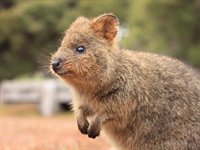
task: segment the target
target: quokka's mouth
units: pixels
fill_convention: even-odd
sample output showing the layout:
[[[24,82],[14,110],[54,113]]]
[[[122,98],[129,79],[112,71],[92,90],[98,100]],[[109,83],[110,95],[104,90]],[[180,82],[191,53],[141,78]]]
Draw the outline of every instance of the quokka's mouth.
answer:
[[[72,75],[74,73],[71,71],[67,71],[63,72],[56,72],[56,74],[58,74],[60,76]]]

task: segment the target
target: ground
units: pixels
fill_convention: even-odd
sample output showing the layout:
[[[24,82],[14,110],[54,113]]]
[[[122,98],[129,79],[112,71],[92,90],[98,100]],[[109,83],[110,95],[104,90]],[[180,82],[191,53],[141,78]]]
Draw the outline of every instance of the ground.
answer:
[[[1,111],[0,116],[0,150],[109,150],[109,145],[105,142],[101,136],[94,139],[90,139],[85,135],[81,135],[77,128],[75,120],[71,112],[59,114],[51,117],[44,117],[32,111],[34,106],[20,105],[16,106],[6,105],[0,107]]]

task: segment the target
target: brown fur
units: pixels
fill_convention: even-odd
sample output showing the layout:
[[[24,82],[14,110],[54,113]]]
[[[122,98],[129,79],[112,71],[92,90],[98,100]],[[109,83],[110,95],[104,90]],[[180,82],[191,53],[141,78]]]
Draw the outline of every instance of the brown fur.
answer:
[[[74,91],[73,107],[76,117],[79,130],[90,137],[94,138],[100,134],[102,129],[110,137],[117,147],[123,150],[200,150],[200,80],[191,68],[178,60],[167,57],[154,54],[126,50],[118,48],[115,41],[115,37],[117,32],[118,19],[112,14],[105,14],[91,20],[80,16],[71,26],[67,31],[59,49],[55,54],[52,59],[62,59],[62,66],[56,73],[63,79],[73,87]],[[83,46],[87,49],[84,53],[80,54],[75,51],[78,46]]]

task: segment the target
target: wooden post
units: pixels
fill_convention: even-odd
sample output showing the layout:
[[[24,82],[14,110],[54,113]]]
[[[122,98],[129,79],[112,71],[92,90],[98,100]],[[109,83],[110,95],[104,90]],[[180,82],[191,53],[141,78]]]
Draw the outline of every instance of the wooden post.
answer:
[[[56,113],[58,110],[58,100],[56,99],[57,89],[58,91],[57,85],[55,80],[48,80],[44,82],[41,88],[42,88],[42,94],[41,92],[42,96],[40,103],[40,110],[43,116],[47,116],[47,117],[52,115]]]

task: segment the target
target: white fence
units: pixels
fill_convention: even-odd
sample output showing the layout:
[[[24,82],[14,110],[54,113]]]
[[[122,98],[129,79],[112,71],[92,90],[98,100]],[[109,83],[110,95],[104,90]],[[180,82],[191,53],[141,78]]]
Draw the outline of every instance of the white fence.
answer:
[[[60,103],[68,103],[72,100],[69,88],[63,82],[53,79],[48,79],[50,80],[38,81],[5,81],[1,83],[0,90],[0,101],[3,103],[34,103],[38,104],[40,112],[45,116],[49,116],[55,113],[58,109],[59,102]]]

